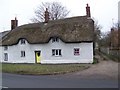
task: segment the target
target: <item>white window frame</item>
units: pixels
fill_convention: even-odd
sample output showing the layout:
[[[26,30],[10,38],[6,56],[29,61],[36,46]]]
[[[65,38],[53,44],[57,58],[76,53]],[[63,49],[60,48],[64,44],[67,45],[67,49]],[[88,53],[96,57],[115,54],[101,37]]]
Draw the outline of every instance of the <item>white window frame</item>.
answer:
[[[60,49],[52,49],[52,56],[62,56],[62,50]]]
[[[8,53],[4,53],[4,61],[8,61]]]
[[[58,37],[54,37],[53,39],[52,37],[52,43],[57,42],[59,42],[59,38]]]
[[[21,57],[25,57],[25,51],[21,51]]]
[[[21,44],[26,44],[25,40],[26,41],[25,39],[21,39],[20,42],[21,40]]]

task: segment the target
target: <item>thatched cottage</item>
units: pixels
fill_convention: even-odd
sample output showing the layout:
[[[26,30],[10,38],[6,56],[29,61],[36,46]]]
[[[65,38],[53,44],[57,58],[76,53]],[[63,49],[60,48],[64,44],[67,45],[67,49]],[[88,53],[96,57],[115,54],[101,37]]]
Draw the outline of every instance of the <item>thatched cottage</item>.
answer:
[[[17,19],[11,21],[11,28],[12,30],[6,35],[2,38],[2,45],[0,46],[0,50],[1,48],[2,52],[0,52],[0,60],[2,60],[2,62],[11,63],[32,63],[51,64],[70,63],[92,63],[93,61],[93,39],[94,25],[94,21],[91,19],[90,14],[90,8],[87,4],[86,11],[87,15],[83,16],[74,17],[50,21],[48,16],[49,12],[47,11],[46,10],[45,17],[45,22],[28,24],[20,26],[17,27],[18,21]]]

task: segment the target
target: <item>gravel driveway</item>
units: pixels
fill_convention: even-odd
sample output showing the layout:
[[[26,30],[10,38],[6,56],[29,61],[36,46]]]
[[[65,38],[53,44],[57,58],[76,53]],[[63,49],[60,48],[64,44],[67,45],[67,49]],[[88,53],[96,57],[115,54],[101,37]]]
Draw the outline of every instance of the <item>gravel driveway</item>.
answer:
[[[93,78],[97,79],[95,78],[102,79],[113,79],[118,80],[118,63],[111,60],[102,60],[100,56],[97,56],[98,60],[99,58],[99,63],[98,64],[94,64],[90,66],[91,67],[85,70],[70,74],[67,74],[68,77],[72,75],[72,76],[82,78],[90,78],[88,79]]]

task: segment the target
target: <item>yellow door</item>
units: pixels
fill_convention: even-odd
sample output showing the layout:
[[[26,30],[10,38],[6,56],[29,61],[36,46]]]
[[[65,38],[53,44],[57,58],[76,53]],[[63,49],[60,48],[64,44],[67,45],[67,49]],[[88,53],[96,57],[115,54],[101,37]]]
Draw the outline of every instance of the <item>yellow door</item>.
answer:
[[[36,59],[36,63],[40,63],[40,51],[36,51],[35,53]]]

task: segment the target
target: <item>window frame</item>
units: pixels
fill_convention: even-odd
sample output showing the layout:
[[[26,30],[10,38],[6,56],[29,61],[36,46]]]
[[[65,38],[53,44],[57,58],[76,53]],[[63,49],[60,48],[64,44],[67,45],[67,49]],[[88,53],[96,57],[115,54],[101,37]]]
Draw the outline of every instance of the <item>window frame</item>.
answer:
[[[21,45],[26,44],[26,40],[25,39],[21,39],[21,41],[20,39]]]
[[[52,39],[52,43],[57,42],[59,42],[59,38],[57,37],[53,37]]]
[[[80,54],[80,48],[74,48],[74,56],[79,56]]]
[[[60,49],[52,49],[52,56],[62,56],[62,50]]]
[[[25,51],[21,51],[21,57],[25,57],[26,53],[25,55]]]
[[[4,53],[4,61],[8,61],[8,53]]]

